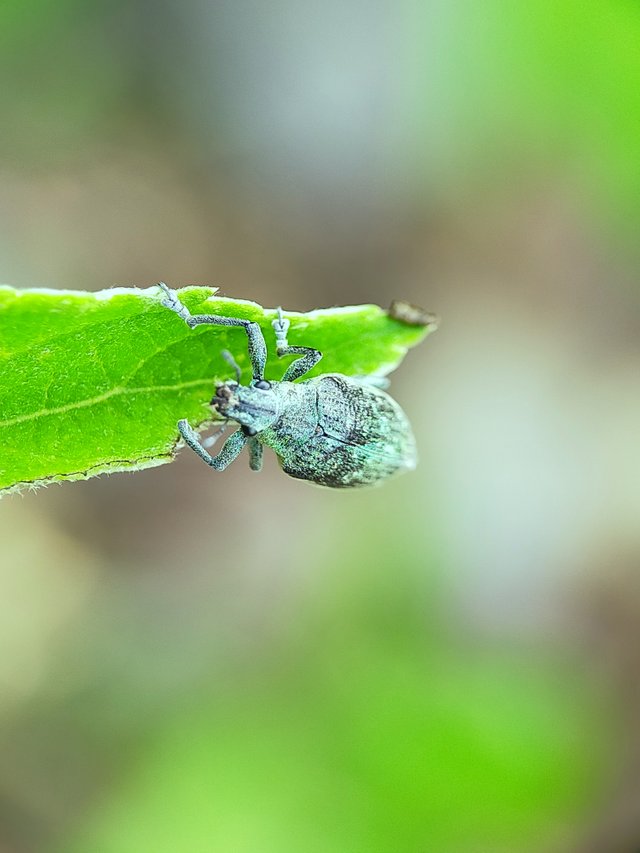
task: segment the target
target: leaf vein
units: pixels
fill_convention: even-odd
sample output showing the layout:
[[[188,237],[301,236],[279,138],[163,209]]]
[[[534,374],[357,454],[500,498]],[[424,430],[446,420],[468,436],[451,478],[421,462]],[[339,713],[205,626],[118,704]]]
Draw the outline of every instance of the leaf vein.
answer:
[[[0,428],[10,427],[22,423],[44,417],[63,414],[71,411],[96,405],[114,397],[120,396],[171,391],[177,391],[200,386],[200,385],[210,387],[211,379],[198,379],[171,385],[158,385],[128,388],[119,386],[94,397],[60,406],[29,413],[0,421]]]

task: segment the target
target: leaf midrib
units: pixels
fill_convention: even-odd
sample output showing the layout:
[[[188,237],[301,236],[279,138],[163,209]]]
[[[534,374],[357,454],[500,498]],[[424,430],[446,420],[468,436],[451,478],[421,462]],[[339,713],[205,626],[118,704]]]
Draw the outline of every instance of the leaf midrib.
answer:
[[[138,394],[178,391],[203,385],[208,387],[212,384],[210,379],[197,379],[171,385],[157,385],[137,387],[127,387],[117,386],[95,397],[73,402],[65,405],[37,411],[0,421],[0,428],[13,426],[43,417],[64,414],[71,411],[99,404],[113,397]]]

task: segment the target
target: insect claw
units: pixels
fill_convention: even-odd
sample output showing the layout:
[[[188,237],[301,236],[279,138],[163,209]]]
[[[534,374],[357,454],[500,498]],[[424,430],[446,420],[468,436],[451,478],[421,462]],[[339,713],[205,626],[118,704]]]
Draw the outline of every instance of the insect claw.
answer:
[[[187,308],[183,305],[175,291],[167,286],[164,282],[160,282],[156,285],[165,293],[165,298],[161,300],[161,304],[165,307],[177,314],[191,326],[192,317]]]
[[[166,297],[161,300],[161,304],[165,307],[175,310],[174,307],[176,300],[175,294],[171,290],[164,282],[160,282],[156,285],[163,291]]]
[[[277,349],[288,348],[287,336],[290,325],[290,321],[283,317],[282,307],[277,307],[277,319],[272,320],[272,324],[276,337],[276,343]]]

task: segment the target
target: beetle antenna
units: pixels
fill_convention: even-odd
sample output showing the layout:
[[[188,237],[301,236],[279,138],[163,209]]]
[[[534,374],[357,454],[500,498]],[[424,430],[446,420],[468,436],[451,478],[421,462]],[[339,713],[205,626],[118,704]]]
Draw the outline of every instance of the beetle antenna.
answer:
[[[217,441],[222,434],[226,429],[228,425],[228,419],[225,419],[216,431],[202,441],[202,445],[206,448],[212,447]]]
[[[228,350],[223,350],[221,354],[225,360],[234,370],[236,374],[238,384],[240,384],[241,374],[241,369],[233,356]]]

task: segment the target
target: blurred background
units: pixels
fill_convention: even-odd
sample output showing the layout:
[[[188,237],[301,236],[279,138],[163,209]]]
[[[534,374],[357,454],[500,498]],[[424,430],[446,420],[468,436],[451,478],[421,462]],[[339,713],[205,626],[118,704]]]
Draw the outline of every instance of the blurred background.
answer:
[[[20,287],[99,289],[113,285],[212,284],[228,295],[295,310],[405,298],[443,316],[441,330],[408,356],[391,385],[414,424],[422,460],[417,472],[372,491],[333,494],[286,478],[271,457],[259,477],[242,460],[219,476],[186,451],[172,465],[4,498],[0,510],[0,852],[9,853],[627,853],[640,850],[640,394],[640,249],[640,6],[632,0],[408,0],[297,2],[293,0],[3,0],[0,11],[0,281]]]

